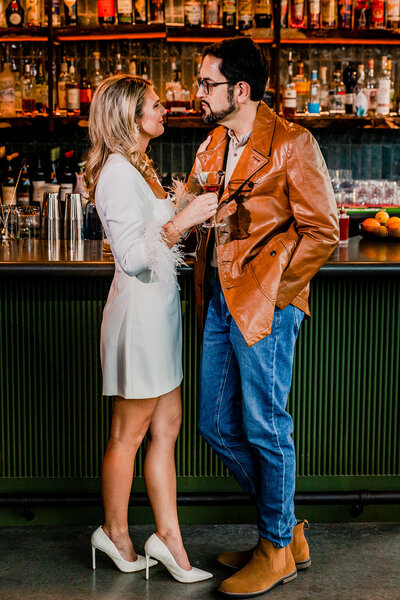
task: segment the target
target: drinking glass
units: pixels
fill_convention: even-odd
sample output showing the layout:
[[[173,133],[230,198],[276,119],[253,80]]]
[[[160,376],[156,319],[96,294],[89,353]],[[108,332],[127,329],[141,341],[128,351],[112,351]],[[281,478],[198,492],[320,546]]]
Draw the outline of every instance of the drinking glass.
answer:
[[[205,192],[212,192],[218,195],[223,182],[225,176],[225,172],[220,170],[221,171],[211,171],[207,172],[203,171],[198,174],[198,180],[200,184]],[[211,223],[203,223],[202,226],[204,228],[214,228],[218,227],[223,226],[223,223],[216,223],[215,214],[212,218]]]
[[[26,206],[22,207],[18,207],[18,234],[20,239],[39,239],[40,235],[40,208],[31,206]]]

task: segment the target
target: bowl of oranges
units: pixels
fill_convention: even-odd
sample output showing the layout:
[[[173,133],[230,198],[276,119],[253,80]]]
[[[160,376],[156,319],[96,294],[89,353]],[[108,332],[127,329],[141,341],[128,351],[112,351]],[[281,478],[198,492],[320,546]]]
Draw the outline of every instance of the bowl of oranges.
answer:
[[[395,216],[391,216],[386,211],[382,210],[376,213],[374,218],[368,217],[360,224],[360,232],[363,237],[368,239],[397,241],[400,242],[400,217]]]

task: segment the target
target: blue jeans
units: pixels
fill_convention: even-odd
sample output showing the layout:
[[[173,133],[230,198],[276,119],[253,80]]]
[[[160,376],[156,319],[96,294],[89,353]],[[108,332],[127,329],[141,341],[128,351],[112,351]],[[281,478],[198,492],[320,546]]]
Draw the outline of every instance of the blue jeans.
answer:
[[[202,436],[216,452],[246,493],[254,498],[257,506],[259,535],[273,542],[276,547],[286,547],[292,539],[292,529],[296,523],[294,512],[294,501],[296,466],[294,443],[292,438],[293,426],[292,418],[285,410],[291,385],[294,350],[299,328],[304,315],[301,310],[290,305],[283,310],[275,308],[271,334],[249,348],[228,309],[219,281],[212,279],[212,295],[206,319],[201,367],[201,383],[199,428]]]

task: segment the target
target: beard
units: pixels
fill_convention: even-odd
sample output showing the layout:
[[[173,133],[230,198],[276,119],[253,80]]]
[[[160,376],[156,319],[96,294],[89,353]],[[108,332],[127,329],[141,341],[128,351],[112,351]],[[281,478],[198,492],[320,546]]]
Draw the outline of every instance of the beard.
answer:
[[[216,112],[212,110],[208,102],[202,101],[202,104],[206,104],[210,110],[209,114],[205,114],[202,108],[202,118],[204,122],[212,124],[217,123],[223,120],[227,116],[231,114],[236,108],[234,100],[233,87],[228,86],[227,100],[228,104],[227,104],[226,108],[220,110]]]

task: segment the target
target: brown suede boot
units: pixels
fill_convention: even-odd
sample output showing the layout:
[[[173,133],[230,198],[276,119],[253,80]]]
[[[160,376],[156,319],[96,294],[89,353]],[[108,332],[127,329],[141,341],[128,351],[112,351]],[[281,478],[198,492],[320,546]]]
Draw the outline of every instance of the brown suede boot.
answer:
[[[311,561],[309,547],[304,534],[304,529],[309,529],[309,524],[307,520],[303,520],[298,522],[296,526],[292,529],[293,538],[289,546],[292,552],[296,564],[297,570],[303,570],[307,568],[311,565]],[[223,565],[235,569],[241,569],[246,565],[252,556],[254,549],[253,547],[252,549],[240,551],[228,551],[221,554],[217,557],[217,561]]]
[[[229,596],[250,597],[265,593],[280,583],[287,583],[296,578],[297,574],[295,563],[289,547],[281,548],[274,547],[271,541],[260,537],[252,556],[246,566],[229,578],[221,582],[218,591]]]

